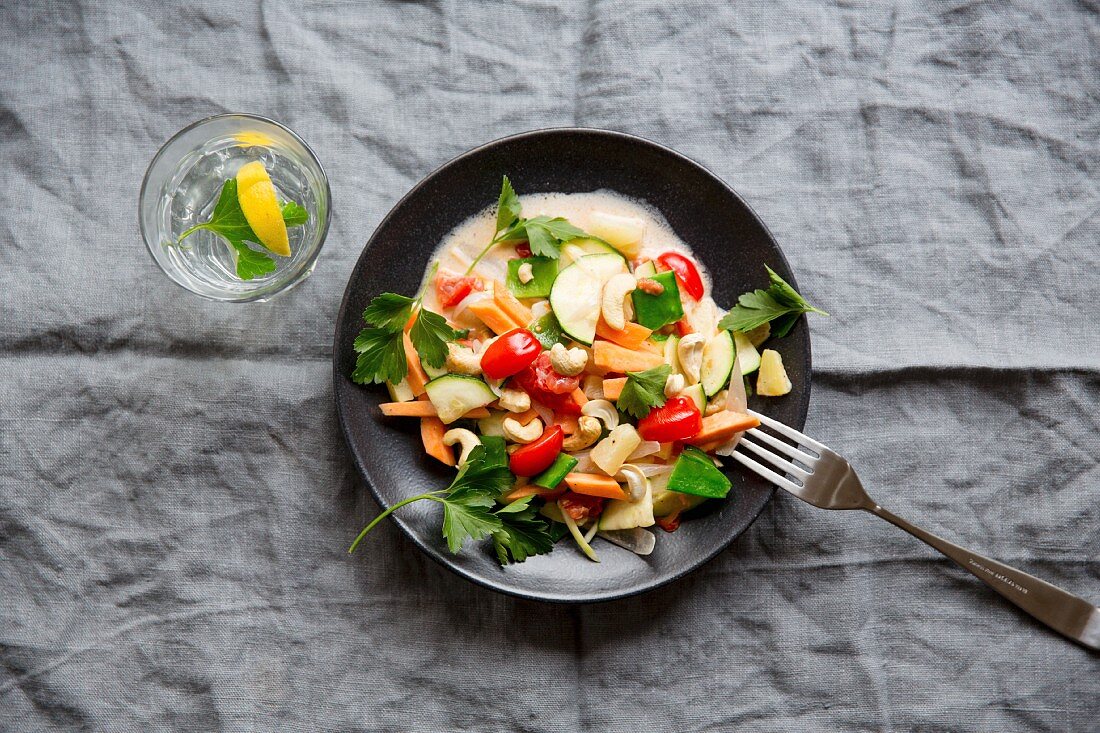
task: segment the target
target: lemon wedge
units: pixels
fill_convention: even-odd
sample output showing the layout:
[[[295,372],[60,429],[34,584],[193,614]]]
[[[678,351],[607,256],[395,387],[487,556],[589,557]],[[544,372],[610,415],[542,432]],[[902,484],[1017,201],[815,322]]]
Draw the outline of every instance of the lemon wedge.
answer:
[[[267,171],[261,162],[254,161],[241,166],[236,176],[238,201],[245,218],[262,245],[275,254],[286,257],[291,255],[287,231],[274,186]]]

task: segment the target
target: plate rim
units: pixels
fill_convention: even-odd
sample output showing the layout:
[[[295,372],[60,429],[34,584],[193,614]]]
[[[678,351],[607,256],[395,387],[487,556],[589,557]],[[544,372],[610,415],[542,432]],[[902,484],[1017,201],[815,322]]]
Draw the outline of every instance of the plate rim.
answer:
[[[750,213],[774,246],[785,269],[791,274],[790,283],[797,291],[797,280],[784,251],[764,221],[744,198],[721,177],[704,164],[664,144],[635,134],[601,128],[577,126],[560,126],[533,129],[500,137],[478,145],[451,158],[424,175],[394,204],[374,228],[350,271],[335,321],[333,337],[333,394],[340,430],[359,475],[382,512],[391,506],[375,487],[352,441],[345,411],[340,399],[340,380],[345,377],[340,370],[340,335],[349,304],[353,280],[367,256],[376,237],[407,201],[439,173],[489,149],[514,141],[553,134],[583,134],[613,138],[647,146],[700,170],[720,185]],[[778,489],[773,485],[767,497],[752,515],[745,527],[695,560],[665,577],[624,590],[563,595],[533,593],[482,577],[453,562],[438,549],[422,541],[405,520],[396,513],[389,517],[415,546],[429,558],[464,579],[489,590],[525,600],[562,605],[576,605],[614,601],[653,591],[680,580],[704,566],[729,547],[751,527],[774,498]],[[812,344],[809,321],[804,319],[807,333],[805,360],[805,387],[797,408],[797,429],[804,427],[812,388]]]

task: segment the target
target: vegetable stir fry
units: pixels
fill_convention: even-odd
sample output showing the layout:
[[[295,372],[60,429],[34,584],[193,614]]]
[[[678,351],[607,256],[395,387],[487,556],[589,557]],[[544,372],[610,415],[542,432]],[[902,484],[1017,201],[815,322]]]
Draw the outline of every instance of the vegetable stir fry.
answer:
[[[384,516],[415,500],[442,504],[442,531],[451,552],[458,552],[467,540],[490,539],[502,565],[549,552],[567,534],[587,557],[598,562],[597,536],[645,556],[656,546],[652,527],[675,531],[682,515],[708,499],[726,500],[732,484],[720,467],[744,431],[759,424],[746,410],[746,388],[756,371],[756,394],[778,398],[792,390],[779,353],[762,347],[769,338],[786,335],[803,312],[819,312],[768,267],[770,287],[742,295],[728,314],[714,304],[707,275],[682,244],[672,244],[647,217],[596,207],[582,208],[574,221],[545,210],[525,219],[524,206],[505,176],[496,209],[491,236],[452,250],[429,270],[422,291],[412,298],[383,292],[363,312],[367,324],[354,344],[359,357],[351,378],[360,384],[385,383],[391,399],[381,405],[382,415],[418,419],[425,454],[458,470],[451,486],[404,499],[375,519],[355,540],[352,551]]]

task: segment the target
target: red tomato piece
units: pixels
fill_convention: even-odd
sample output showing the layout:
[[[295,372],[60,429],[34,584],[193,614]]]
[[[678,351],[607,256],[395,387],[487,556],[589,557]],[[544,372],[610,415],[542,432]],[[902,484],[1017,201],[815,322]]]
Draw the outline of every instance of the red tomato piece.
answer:
[[[701,300],[704,295],[704,288],[702,279],[695,264],[689,258],[674,252],[666,252],[657,257],[659,262],[673,272],[681,287],[685,289],[694,300]]]
[[[604,500],[598,497],[579,494],[569,491],[558,500],[558,505],[561,510],[579,523],[591,518],[595,518],[601,515],[604,505]]]
[[[568,376],[556,372],[550,361],[549,353],[543,353],[534,361],[533,366],[538,382],[539,387],[544,391],[559,395],[572,393],[580,384],[580,375]]]
[[[553,425],[544,430],[541,436],[533,442],[523,446],[511,454],[509,462],[510,469],[515,475],[527,477],[534,476],[549,468],[563,448],[564,432],[560,425]]]
[[[687,335],[693,332],[692,328],[685,318],[676,322],[675,325],[678,335],[682,337]]]
[[[481,359],[481,366],[484,373],[492,379],[500,379],[511,376],[525,369],[538,357],[542,348],[541,344],[529,330],[518,328],[507,332],[499,337],[486,349]]]
[[[520,242],[515,245],[515,250],[518,257],[523,258],[527,258],[532,256],[532,251],[529,242],[525,240]]]
[[[686,440],[700,431],[702,427],[702,416],[694,401],[685,397],[673,397],[665,402],[663,406],[654,409],[644,418],[639,421],[637,428],[639,435],[645,440],[664,442]]]
[[[534,399],[557,413],[572,415],[581,415],[581,406],[573,399],[572,394],[579,384],[580,377],[569,377],[556,373],[550,364],[548,354],[543,351],[533,363],[512,378],[513,383],[525,391]]]
[[[484,287],[479,278],[471,277],[451,276],[441,272],[437,276],[435,282],[436,295],[442,308],[451,308],[458,304],[474,290],[481,291]]]

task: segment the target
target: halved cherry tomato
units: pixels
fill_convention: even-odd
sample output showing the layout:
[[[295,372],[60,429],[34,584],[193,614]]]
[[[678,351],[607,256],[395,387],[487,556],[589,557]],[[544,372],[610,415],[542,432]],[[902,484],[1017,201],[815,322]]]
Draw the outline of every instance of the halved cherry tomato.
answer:
[[[517,255],[522,258],[527,258],[532,256],[532,251],[528,241],[524,240],[515,245],[515,251]]]
[[[667,400],[663,406],[654,409],[644,418],[639,421],[637,428],[639,435],[645,440],[664,442],[686,440],[700,431],[702,426],[702,416],[694,401],[685,397],[674,397]]]
[[[484,286],[478,278],[472,277],[450,276],[440,271],[435,280],[436,295],[442,308],[450,308],[458,304],[474,290],[482,290]]]
[[[704,286],[696,265],[689,259],[675,252],[665,252],[658,257],[658,261],[674,273],[677,280],[694,300],[701,300],[704,295]]]
[[[484,373],[492,379],[503,379],[523,370],[537,358],[542,349],[542,345],[531,332],[523,328],[518,328],[507,332],[499,337],[486,349],[481,359],[481,366]]]
[[[564,438],[564,432],[560,425],[553,425],[544,430],[540,437],[512,453],[509,462],[510,469],[515,475],[529,477],[541,473],[551,465],[562,450]]]
[[[533,363],[512,378],[512,382],[529,394],[531,398],[541,403],[555,412],[570,415],[581,415],[581,406],[573,399],[572,394],[579,384],[580,376],[570,377],[557,373],[550,363],[548,354],[544,351]]]
[[[601,515],[604,505],[604,500],[600,498],[576,493],[570,491],[557,500],[559,508],[577,522],[582,522],[590,518],[595,518]]]

